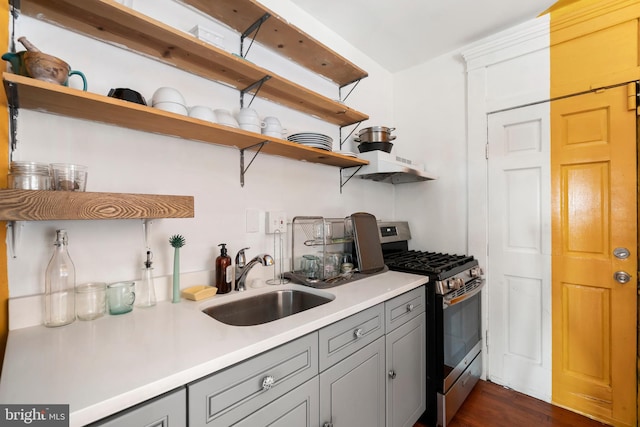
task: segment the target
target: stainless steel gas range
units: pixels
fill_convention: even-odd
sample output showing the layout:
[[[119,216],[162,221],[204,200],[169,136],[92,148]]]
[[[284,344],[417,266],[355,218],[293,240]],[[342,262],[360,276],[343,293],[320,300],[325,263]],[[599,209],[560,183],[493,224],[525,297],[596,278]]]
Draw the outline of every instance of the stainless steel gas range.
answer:
[[[484,281],[478,262],[473,256],[447,254],[432,252],[408,250],[408,242],[411,237],[408,222],[379,222],[380,239],[385,263],[390,270],[400,271],[430,276],[426,286],[427,304],[427,409],[420,419],[429,426],[447,426],[480,377],[482,369],[481,305],[480,294]]]

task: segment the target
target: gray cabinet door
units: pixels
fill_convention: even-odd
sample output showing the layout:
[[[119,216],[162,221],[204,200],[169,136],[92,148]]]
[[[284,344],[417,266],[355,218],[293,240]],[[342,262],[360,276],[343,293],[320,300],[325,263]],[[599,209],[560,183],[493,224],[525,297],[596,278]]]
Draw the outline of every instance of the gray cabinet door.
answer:
[[[185,387],[175,391],[171,392],[144,403],[136,406],[103,420],[96,422],[90,426],[113,427],[187,427],[186,400],[187,400]]]
[[[319,427],[319,380],[317,376],[302,385],[260,409],[251,415],[238,422],[233,427]]]
[[[387,419],[387,427],[412,427],[426,408],[426,322],[425,313],[418,316],[395,329],[386,335],[387,395],[386,415]]]
[[[330,422],[333,427],[385,427],[385,339],[382,337],[351,355],[320,374],[320,425],[323,426]]]

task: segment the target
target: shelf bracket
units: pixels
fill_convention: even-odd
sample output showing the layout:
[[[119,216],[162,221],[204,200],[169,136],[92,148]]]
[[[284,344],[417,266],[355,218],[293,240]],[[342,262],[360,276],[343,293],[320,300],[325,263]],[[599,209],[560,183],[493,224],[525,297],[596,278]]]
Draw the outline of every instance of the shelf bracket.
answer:
[[[253,101],[259,92],[263,84],[273,76],[267,75],[266,76],[240,91],[240,107],[244,109],[244,95],[249,92],[255,89],[255,92],[252,97],[249,103],[248,107],[250,107]]]
[[[247,58],[246,57],[254,42],[257,37],[258,32],[263,23],[269,18],[270,18],[272,14],[266,13],[252,24],[248,29],[244,31],[241,35],[240,53],[243,58]],[[255,36],[252,39],[245,53],[244,51],[244,39],[248,37],[255,32]]]
[[[143,236],[145,251],[150,250],[150,240],[151,230],[153,223],[153,219],[148,218],[144,218],[143,220],[142,218],[142,226]]]
[[[342,137],[342,131],[343,127],[340,127],[339,129],[340,149],[342,149],[344,143],[348,142],[347,141],[355,131],[356,131],[363,121],[358,121],[360,122],[356,122],[354,127],[343,140]]]
[[[341,168],[340,171],[340,194],[342,194],[342,190],[345,185],[359,172],[362,167],[362,165],[361,165],[357,167],[357,168],[344,182],[343,180],[343,176],[342,171],[345,169],[349,169],[347,168]]]
[[[8,244],[12,258],[17,258],[18,250],[20,244],[22,232],[24,225],[24,221],[9,221],[5,224],[9,232],[8,235]]]
[[[17,90],[17,86],[13,83],[9,83],[8,94],[9,109],[10,143],[10,149],[12,153],[17,147],[17,120],[19,109],[19,104]]]
[[[269,141],[266,140],[261,142],[245,148],[240,149],[240,179],[241,187],[244,187],[244,178],[245,174],[262,149]],[[246,167],[245,169],[244,163],[245,165],[244,156],[245,150],[257,147],[259,148],[257,150]]]
[[[339,98],[341,102],[344,102],[351,94],[361,81],[363,79],[359,79],[351,83],[349,83],[341,87],[339,87]],[[353,86],[346,95],[342,99],[342,88],[343,88],[352,83],[354,83]]]

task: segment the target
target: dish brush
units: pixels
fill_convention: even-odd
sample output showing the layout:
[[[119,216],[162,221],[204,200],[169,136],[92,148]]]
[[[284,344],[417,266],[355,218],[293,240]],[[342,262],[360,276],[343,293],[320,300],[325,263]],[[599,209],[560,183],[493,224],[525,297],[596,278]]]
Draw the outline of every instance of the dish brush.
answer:
[[[178,234],[177,234],[170,237],[169,241],[170,245],[174,248],[174,255],[173,278],[173,283],[172,302],[176,303],[180,302],[180,262],[179,249],[185,245],[186,241],[184,237]]]

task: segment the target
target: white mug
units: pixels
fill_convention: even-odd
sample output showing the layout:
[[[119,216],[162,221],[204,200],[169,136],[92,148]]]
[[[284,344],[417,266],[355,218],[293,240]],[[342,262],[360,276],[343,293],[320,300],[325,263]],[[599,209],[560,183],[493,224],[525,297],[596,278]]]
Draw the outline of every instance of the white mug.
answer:
[[[271,126],[270,125],[279,127],[281,128],[282,126],[278,118],[273,116],[268,116],[263,119],[267,126]]]

